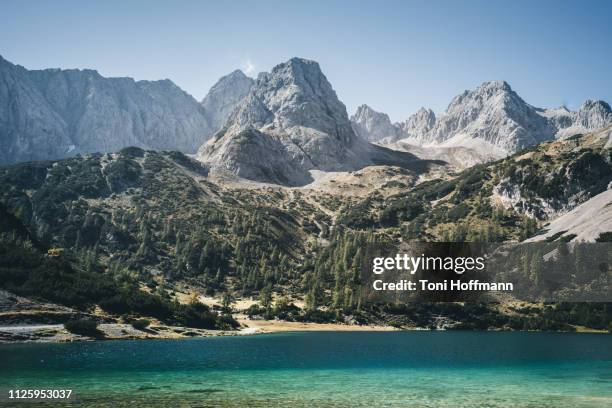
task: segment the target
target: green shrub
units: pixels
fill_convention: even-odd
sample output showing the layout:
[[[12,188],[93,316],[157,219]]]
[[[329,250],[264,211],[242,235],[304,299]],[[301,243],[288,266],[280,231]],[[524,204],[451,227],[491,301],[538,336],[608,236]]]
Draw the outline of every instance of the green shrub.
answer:
[[[235,329],[239,327],[241,325],[230,315],[222,315],[217,318],[217,327],[221,329],[228,330]]]
[[[103,337],[103,333],[98,329],[98,324],[96,321],[87,319],[80,319],[76,320],[69,321],[64,324],[65,329],[71,333],[80,335],[85,336],[97,338]]]
[[[138,320],[134,320],[131,324],[133,328],[139,330],[143,331],[145,329],[150,325],[150,321],[147,319],[136,319]]]
[[[179,304],[175,306],[175,316],[176,322],[182,326],[205,329],[218,329],[218,319],[219,315],[215,312],[211,311],[207,305],[197,302],[193,303],[187,304]]]
[[[252,304],[246,311],[246,314],[251,318],[254,316],[258,315],[262,315],[265,313],[266,309],[256,304]]]
[[[559,240],[559,241],[564,242],[569,242],[574,239],[577,235],[575,234],[567,234],[569,235],[562,236]]]
[[[450,221],[454,221],[455,222],[465,218],[469,214],[470,210],[470,207],[463,203],[461,203],[452,208],[447,212],[447,216]]]

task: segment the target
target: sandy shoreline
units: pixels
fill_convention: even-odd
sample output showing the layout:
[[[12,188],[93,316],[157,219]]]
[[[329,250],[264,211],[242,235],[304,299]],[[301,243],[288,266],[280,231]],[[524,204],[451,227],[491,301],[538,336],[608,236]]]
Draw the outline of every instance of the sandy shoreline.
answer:
[[[243,318],[238,320],[242,327],[237,330],[210,330],[176,326],[152,325],[144,331],[135,329],[130,324],[112,323],[99,324],[98,328],[105,336],[99,340],[156,339],[178,339],[200,337],[223,336],[237,336],[284,332],[325,331],[395,331],[399,329],[389,326],[365,326],[332,323],[328,324],[296,322],[272,320],[250,320]],[[91,338],[74,334],[67,331],[62,324],[38,324],[26,325],[21,324],[17,325],[0,325],[0,343],[11,343],[34,342],[55,343],[93,340]]]
[[[312,323],[272,320],[251,320],[242,318],[238,318],[239,323],[244,327],[241,331],[244,334],[272,333],[283,332],[318,331],[395,331],[401,330],[391,326],[359,325],[354,325],[335,323]]]
[[[105,337],[96,339],[69,333],[62,324],[34,325],[0,325],[0,344],[33,342],[42,343],[57,343],[79,341],[104,340],[136,340],[159,339],[181,339],[201,337],[226,336],[242,336],[294,332],[314,332],[318,331],[337,332],[381,332],[429,330],[424,328],[404,328],[400,329],[390,326],[364,325],[355,325],[336,323],[313,323],[271,320],[250,320],[246,318],[237,318],[241,326],[238,330],[210,330],[176,326],[152,325],[144,331],[135,329],[130,324],[114,323],[102,323],[98,327]],[[604,330],[595,330],[577,327],[575,333],[592,333],[596,334],[609,333]]]

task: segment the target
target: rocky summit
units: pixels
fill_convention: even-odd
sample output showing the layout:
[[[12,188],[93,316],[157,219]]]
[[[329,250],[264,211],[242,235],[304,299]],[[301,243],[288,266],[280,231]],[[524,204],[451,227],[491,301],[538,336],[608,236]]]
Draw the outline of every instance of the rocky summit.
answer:
[[[231,73],[221,78],[210,90],[206,96],[202,101],[202,105],[204,109],[206,118],[211,129],[215,132],[221,129],[235,107],[247,94],[253,85],[254,80],[246,75],[240,70],[236,70]]]
[[[595,101],[591,100],[586,100],[577,111],[573,112],[564,107],[553,109],[545,110],[541,113],[549,118],[557,128],[557,137],[561,138],[573,136],[573,135],[587,133],[595,129],[600,129],[609,126],[612,122],[612,110],[609,104],[600,100]]]
[[[400,128],[404,133],[406,137],[417,137],[429,131],[435,125],[436,119],[435,113],[431,109],[427,109],[422,106],[416,113],[412,115],[405,121],[399,124]]]
[[[435,113],[430,109],[422,108],[403,122],[399,123],[392,123],[387,114],[373,110],[372,108],[365,104],[358,107],[357,111],[351,118],[351,123],[356,134],[365,140],[382,144],[390,144],[402,139],[417,137],[426,133],[432,128],[436,121]]]
[[[513,152],[552,138],[554,134],[554,129],[544,117],[538,114],[535,108],[528,104],[504,81],[492,81],[484,83],[472,91],[466,91],[454,98],[443,115],[439,117],[432,129],[423,138],[424,142],[452,145],[466,145],[470,147],[490,146],[506,152]]]
[[[356,134],[365,140],[373,142],[383,141],[384,140],[390,142],[403,138],[404,134],[400,128],[392,124],[387,114],[375,111],[369,106],[364,104],[358,107],[356,112],[350,119],[354,130]]]
[[[504,81],[490,81],[482,84],[474,90],[465,91],[453,99],[444,113],[436,117],[433,111],[423,108],[403,122],[391,125],[390,121],[375,120],[365,118],[384,118],[386,114],[377,112],[365,116],[361,107],[352,118],[353,125],[366,140],[376,140],[385,144],[392,143],[403,139],[412,144],[430,147],[460,147],[469,148],[485,157],[502,157],[543,141],[572,136],[603,128],[612,124],[612,113],[607,102],[587,100],[575,113],[564,107],[553,109],[546,109],[534,107],[526,102]]]
[[[312,180],[309,170],[336,171],[356,170],[372,164],[394,164],[419,168],[427,164],[410,154],[394,151],[369,144],[354,133],[345,108],[316,62],[299,58],[294,58],[273,68],[271,72],[260,74],[248,94],[235,108],[222,130],[200,148],[196,157],[200,160],[211,165],[213,171],[229,172],[246,179],[290,185],[302,185]]]

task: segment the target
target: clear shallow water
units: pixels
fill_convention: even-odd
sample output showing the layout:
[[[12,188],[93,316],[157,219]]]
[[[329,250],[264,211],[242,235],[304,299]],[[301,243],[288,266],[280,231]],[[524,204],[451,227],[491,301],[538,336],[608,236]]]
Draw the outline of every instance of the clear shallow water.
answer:
[[[95,406],[209,406],[379,407],[612,407],[612,336],[583,334],[492,332],[395,332],[379,333],[313,332],[234,337],[221,337],[185,340],[133,341],[117,341],[59,344],[30,344],[0,345],[0,388],[5,397],[7,388],[72,388],[75,394],[72,405]],[[0,404],[9,402],[0,398]]]

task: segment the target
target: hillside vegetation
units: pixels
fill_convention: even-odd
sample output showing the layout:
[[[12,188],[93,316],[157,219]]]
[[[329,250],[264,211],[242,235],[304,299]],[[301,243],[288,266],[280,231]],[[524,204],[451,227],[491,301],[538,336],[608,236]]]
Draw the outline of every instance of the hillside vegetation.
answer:
[[[228,328],[237,326],[229,314],[236,299],[257,299],[257,303],[244,312],[252,316],[306,321],[392,324],[400,327],[435,326],[442,315],[457,328],[570,329],[572,325],[604,329],[612,321],[610,305],[552,305],[512,310],[495,305],[442,304],[420,305],[369,304],[361,296],[359,271],[365,243],[392,245],[409,240],[434,241],[521,241],[538,233],[544,222],[605,190],[612,179],[612,153],[602,140],[590,135],[563,141],[548,142],[494,163],[479,165],[462,172],[423,181],[409,175],[400,183],[401,169],[386,167],[390,181],[381,186],[370,185],[366,176],[360,182],[367,195],[335,194],[332,189],[240,186],[209,179],[208,168],[181,153],[147,151],[130,147],[113,154],[101,154],[56,161],[26,163],[0,168],[0,286],[19,295],[35,297],[90,311],[98,306],[108,314],[153,317],[165,322],[205,328]],[[197,299],[212,296],[222,305],[216,312]],[[59,257],[45,255],[50,248],[63,248]],[[192,293],[189,303],[179,293]],[[335,188],[339,191],[344,187],[340,181]]]

